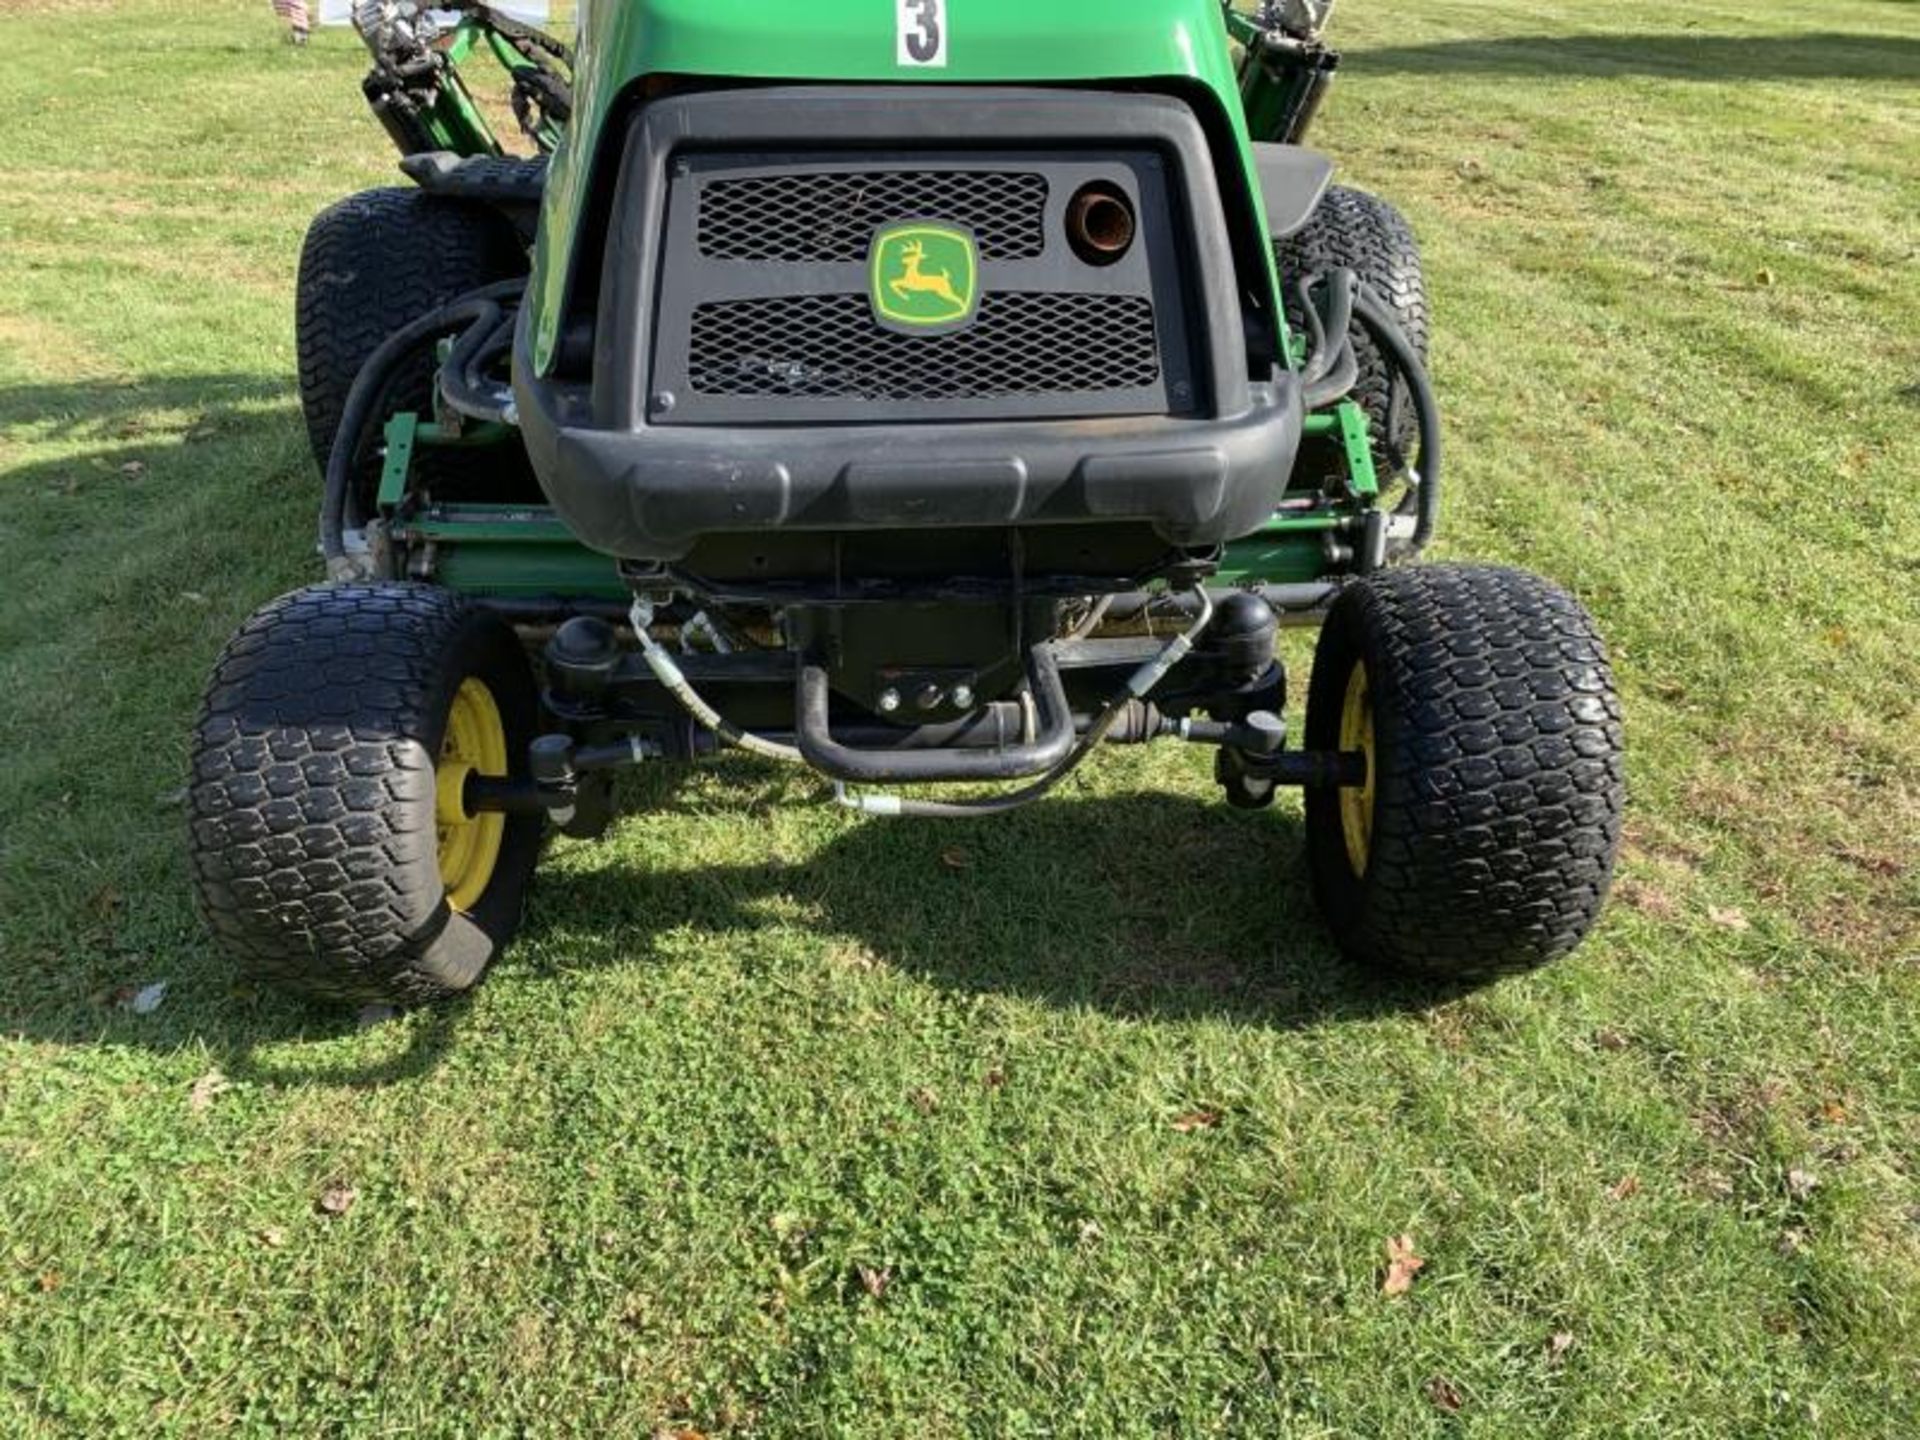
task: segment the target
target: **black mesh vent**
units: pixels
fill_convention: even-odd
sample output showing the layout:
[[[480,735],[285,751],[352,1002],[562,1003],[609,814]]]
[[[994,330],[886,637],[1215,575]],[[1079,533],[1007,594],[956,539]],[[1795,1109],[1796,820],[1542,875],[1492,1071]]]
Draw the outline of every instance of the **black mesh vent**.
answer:
[[[701,192],[698,238],[701,253],[712,259],[794,262],[858,262],[866,259],[872,234],[883,225],[903,220],[936,220],[968,227],[975,233],[983,260],[1036,259],[1044,249],[1048,182],[1041,174],[1012,172],[902,171],[829,174],[782,174],[709,181]]]
[[[863,295],[785,297],[706,304],[695,309],[689,374],[694,391],[711,396],[914,401],[943,401],[1149,388],[1160,376],[1153,305],[1146,297],[1102,294],[993,294],[986,296],[972,328],[938,337],[904,334],[879,328]]]

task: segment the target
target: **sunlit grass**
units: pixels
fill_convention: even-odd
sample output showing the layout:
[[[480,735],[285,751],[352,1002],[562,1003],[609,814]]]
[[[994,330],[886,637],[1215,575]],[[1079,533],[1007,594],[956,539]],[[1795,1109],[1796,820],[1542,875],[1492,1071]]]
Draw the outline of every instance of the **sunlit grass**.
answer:
[[[745,764],[634,783],[635,814],[606,845],[553,848],[523,943],[472,1002],[372,1030],[235,986],[190,912],[176,793],[201,680],[224,637],[261,600],[312,577],[313,476],[292,397],[291,273],[306,220],[332,198],[394,177],[344,33],[294,52],[263,3],[0,3],[9,145],[0,164],[0,1098],[0,1432],[13,1433],[1004,1435],[1908,1435],[1920,1427],[1920,716],[1920,238],[1920,13],[1897,0],[1849,0],[1762,16],[1734,4],[1350,2],[1339,23],[1353,53],[1317,140],[1416,221],[1438,306],[1436,364],[1454,443],[1446,554],[1534,565],[1578,590],[1614,640],[1630,705],[1634,806],[1621,900],[1592,945],[1549,973],[1464,997],[1367,980],[1334,960],[1306,903],[1295,808],[1245,817],[1215,799],[1203,755],[1122,753],[1020,819],[962,830],[861,825],[814,804],[814,789]],[[1381,1296],[1386,1237],[1408,1234],[1427,1263],[1405,1298]],[[140,1018],[118,996],[164,978],[164,1004]],[[231,1083],[196,1111],[194,1083],[216,1070]],[[329,1185],[354,1191],[342,1217],[315,1209]]]

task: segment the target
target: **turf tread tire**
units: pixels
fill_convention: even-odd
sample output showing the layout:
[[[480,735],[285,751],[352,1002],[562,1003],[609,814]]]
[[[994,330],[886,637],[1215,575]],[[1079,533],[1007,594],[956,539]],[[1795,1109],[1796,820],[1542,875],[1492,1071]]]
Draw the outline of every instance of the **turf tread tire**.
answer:
[[[1389,203],[1367,192],[1337,185],[1330,188],[1304,228],[1275,244],[1275,253],[1286,295],[1286,314],[1296,333],[1304,329],[1304,318],[1292,293],[1295,280],[1309,273],[1350,268],[1394,314],[1424,364],[1429,354],[1431,317],[1418,241],[1405,217]],[[1350,329],[1359,376],[1351,395],[1369,415],[1377,465],[1390,465],[1392,448],[1405,452],[1418,432],[1405,385],[1397,381],[1378,345],[1357,322]],[[1388,447],[1388,426],[1396,389],[1400,397],[1400,420]]]
[[[191,864],[199,908],[221,948],[249,974],[312,998],[349,1003],[421,1004],[471,988],[517,927],[541,840],[538,818],[510,817],[492,882],[470,914],[450,910],[438,870],[434,765],[453,693],[469,674],[485,679],[500,705],[511,755],[525,756],[535,726],[537,700],[525,655],[510,627],[448,591],[417,584],[316,585],[267,604],[232,638],[216,665],[195,733],[189,796]]]
[[[1562,589],[1532,574],[1504,568],[1434,565],[1382,572],[1346,587],[1327,615],[1310,685],[1307,734],[1309,748],[1338,749],[1342,711],[1353,663],[1366,661],[1377,741],[1371,859],[1365,877],[1356,877],[1347,855],[1337,791],[1307,792],[1308,855],[1315,895],[1343,952],[1364,963],[1476,982],[1535,968],[1571,951],[1597,922],[1611,885],[1626,801],[1622,716],[1605,647],[1587,611]]]
[[[337,202],[312,221],[303,247],[297,284],[296,339],[300,395],[310,446],[324,475],[350,390],[368,356],[395,331],[471,290],[526,273],[527,258],[510,222],[493,210],[403,187],[368,190]],[[424,413],[431,409],[434,367],[431,355],[423,353],[400,372],[377,410],[383,416],[403,409]],[[378,483],[377,435],[366,442],[355,466],[355,492],[366,501]],[[524,466],[524,457],[466,457],[461,463]]]

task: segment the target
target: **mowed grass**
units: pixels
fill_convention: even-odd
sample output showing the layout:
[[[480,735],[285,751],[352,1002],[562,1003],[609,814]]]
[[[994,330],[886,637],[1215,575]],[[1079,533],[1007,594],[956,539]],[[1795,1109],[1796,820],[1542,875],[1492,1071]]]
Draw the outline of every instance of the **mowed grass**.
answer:
[[[371,1029],[237,985],[191,914],[177,791],[200,682],[227,633],[261,600],[310,579],[314,484],[292,394],[291,281],[303,226],[328,201],[393,176],[346,34],[290,50],[263,4],[3,0],[0,255],[0,1434],[525,1435],[1915,1435],[1920,1427],[1920,6],[1845,0],[1763,14],[1736,4],[1351,2],[1340,26],[1352,58],[1319,137],[1354,181],[1394,197],[1426,238],[1454,460],[1444,553],[1535,566],[1578,590],[1612,636],[1630,709],[1634,803],[1620,899],[1592,945],[1546,974],[1463,995],[1356,975],[1333,956],[1306,903],[1297,811],[1230,814],[1197,753],[1116,754],[1024,817],[966,829],[857,823],[820,806],[817,789],[745,764],[646,781],[610,843],[553,848],[523,942],[470,1002]],[[1406,1295],[1383,1295],[1387,1237],[1407,1235],[1425,1262]],[[132,1014],[128,993],[166,980],[158,1010]]]

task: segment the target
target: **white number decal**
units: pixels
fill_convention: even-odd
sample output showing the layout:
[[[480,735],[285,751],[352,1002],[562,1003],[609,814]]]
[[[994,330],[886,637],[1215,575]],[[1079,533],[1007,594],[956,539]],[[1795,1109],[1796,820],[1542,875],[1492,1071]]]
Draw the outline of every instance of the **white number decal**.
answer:
[[[946,0],[896,0],[898,23],[898,63],[903,66],[922,67],[944,67],[947,63]]]

